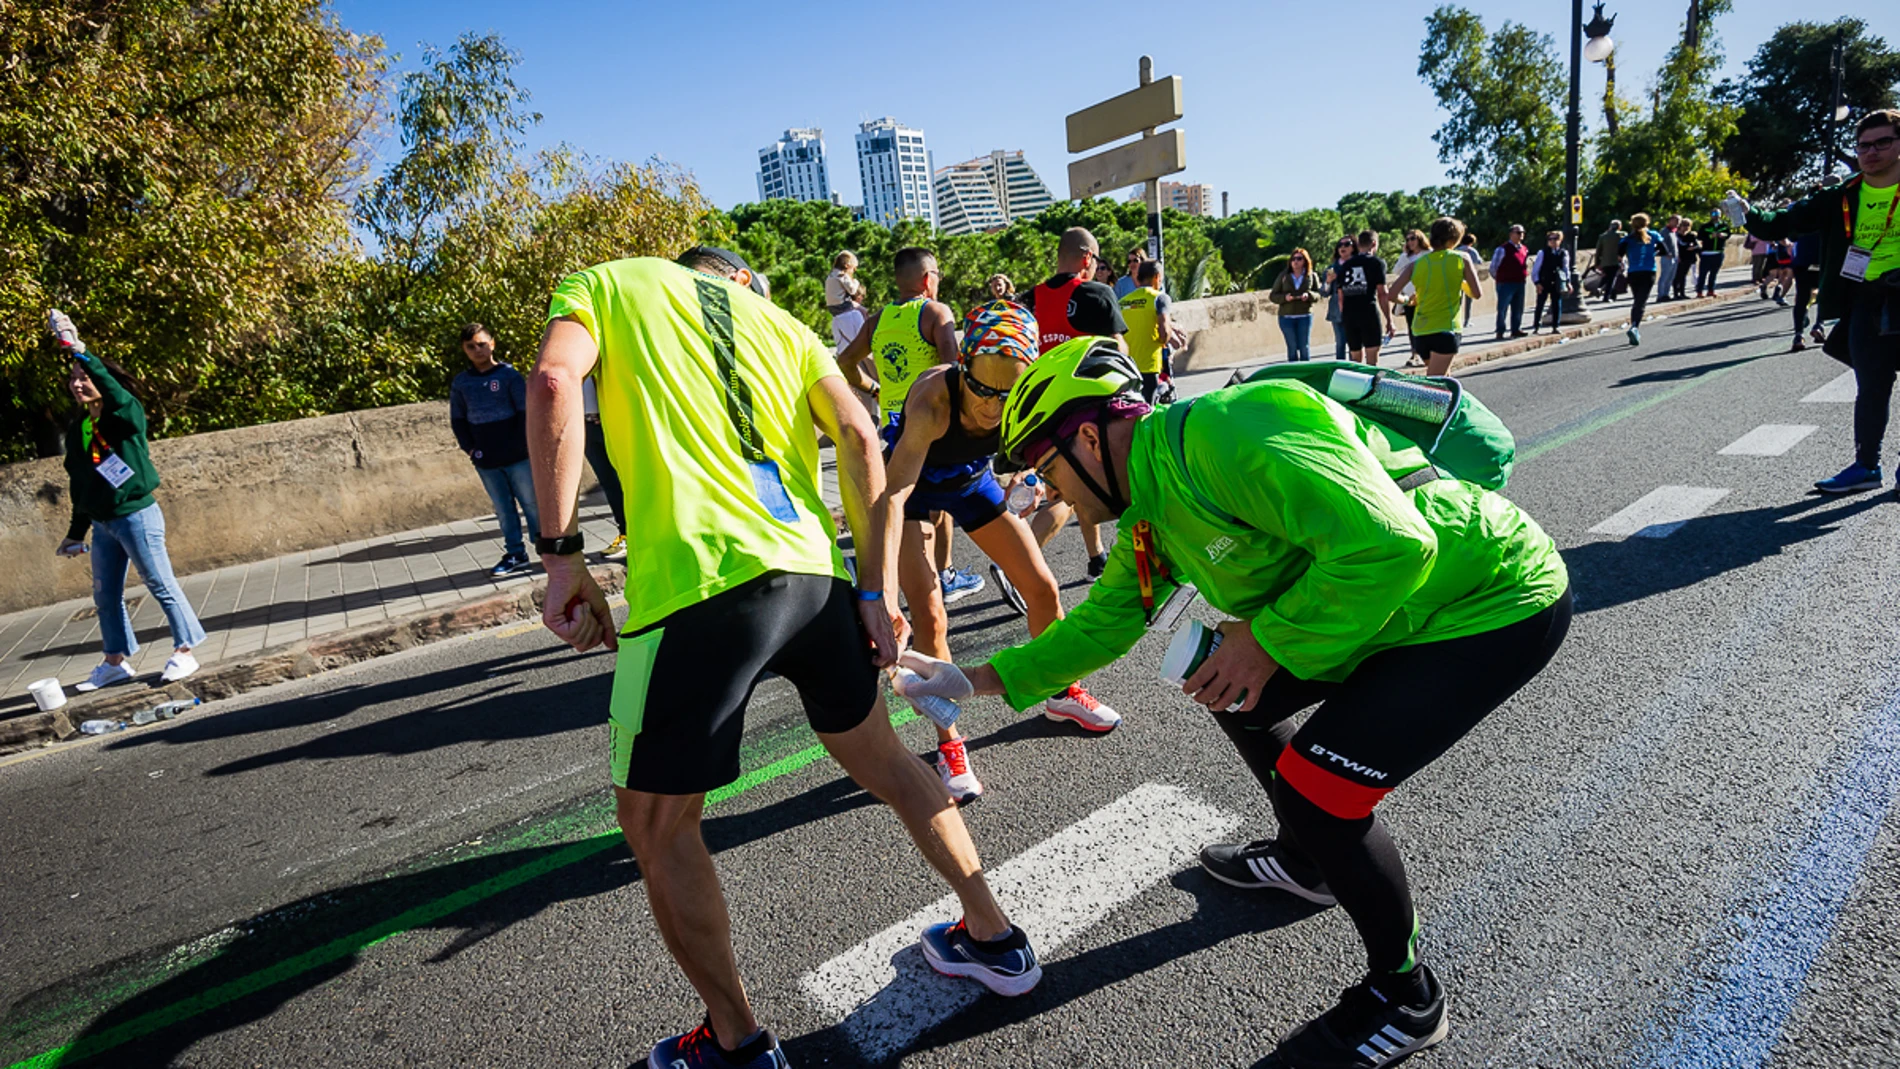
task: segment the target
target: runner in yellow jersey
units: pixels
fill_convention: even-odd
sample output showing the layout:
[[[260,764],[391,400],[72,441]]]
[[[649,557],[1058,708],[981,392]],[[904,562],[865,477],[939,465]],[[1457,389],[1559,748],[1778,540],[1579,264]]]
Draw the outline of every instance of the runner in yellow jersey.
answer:
[[[942,276],[934,256],[922,247],[906,247],[895,254],[892,267],[899,299],[874,313],[854,338],[837,355],[838,363],[853,387],[876,396],[883,414],[882,429],[887,450],[901,437],[902,410],[910,389],[924,371],[941,364],[955,365],[959,360],[954,311],[936,298]],[[956,571],[951,560],[952,520],[946,513],[935,513],[929,541],[945,604],[954,603],[984,590],[985,580],[973,571]],[[874,364],[874,376],[864,372],[867,358]]]
[[[857,783],[895,809],[925,857],[958,894],[965,917],[924,929],[925,953],[940,970],[973,978],[1000,994],[1025,994],[1041,976],[1033,952],[990,893],[966,827],[935,772],[905,749],[890,726],[876,669],[895,660],[904,636],[894,608],[896,520],[885,499],[884,472],[877,432],[812,331],[745,287],[751,271],[732,253],[699,247],[674,262],[648,258],[615,261],[572,274],[557,286],[527,400],[530,453],[546,527],[539,546],[549,578],[544,623],[577,650],[604,644],[618,650],[609,723],[618,821],[635,856],[664,942],[709,1009],[705,1024],[657,1045],[645,1064],[666,1069],[784,1069],[788,1061],[754,1016],[735,964],[721,885],[699,829],[706,792],[737,779],[745,704],[768,670],[795,686],[820,740]],[[628,621],[619,631],[580,554],[576,504],[583,458],[582,379],[595,368],[608,452],[641,501],[629,514]],[[846,580],[829,511],[819,494],[818,433],[836,442],[840,492],[861,564],[856,591]]]
[[[1142,393],[1147,403],[1155,403],[1163,371],[1163,353],[1172,332],[1170,317],[1170,299],[1162,290],[1162,266],[1158,260],[1143,260],[1134,267],[1135,288],[1119,299],[1118,306],[1128,330],[1124,336],[1129,355],[1142,377]]]
[[[1416,302],[1411,325],[1411,345],[1415,358],[1425,362],[1427,375],[1444,376],[1459,349],[1464,297],[1480,298],[1482,286],[1474,264],[1455,250],[1464,233],[1464,225],[1457,219],[1442,216],[1431,224],[1429,239],[1432,251],[1417,257],[1398,271],[1388,289],[1395,294],[1409,282],[1415,290]]]

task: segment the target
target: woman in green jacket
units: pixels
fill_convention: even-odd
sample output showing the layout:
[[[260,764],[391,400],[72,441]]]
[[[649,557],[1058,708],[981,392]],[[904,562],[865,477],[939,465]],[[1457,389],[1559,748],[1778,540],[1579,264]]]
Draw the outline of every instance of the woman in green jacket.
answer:
[[[207,637],[173,574],[165,545],[165,517],[152,496],[160,481],[150,458],[145,411],[103,359],[87,351],[69,317],[55,309],[50,315],[50,329],[58,346],[71,358],[70,391],[86,412],[68,428],[65,455],[73,505],[70,527],[56,552],[69,557],[85,552],[88,528],[92,534],[93,593],[106,657],[76,689],[85,692],[133,679],[127,659],[139,649],[123,598],[129,563],[136,563],[150,595],[164,609],[175,646],[160,675],[164,682],[180,681],[199,668],[190,651]]]
[[[1550,537],[1508,499],[1476,485],[1438,476],[1420,449],[1295,379],[1274,379],[1231,387],[1155,413],[1139,400],[1139,375],[1110,342],[1079,338],[1047,352],[1019,378],[1005,404],[1000,458],[1038,470],[1090,522],[1118,520],[1121,533],[1103,575],[1081,604],[1034,639],[967,670],[907,652],[905,664],[919,675],[899,689],[951,698],[995,693],[1017,709],[1116,660],[1135,645],[1177,584],[1192,581],[1211,605],[1234,619],[1218,628],[1223,639],[1182,688],[1210,710],[1270,798],[1279,826],[1275,838],[1203,848],[1201,863],[1215,877],[1237,887],[1276,891],[1347,911],[1366,945],[1369,973],[1332,1010],[1286,1034],[1274,1053],[1291,1069],[1361,1064],[1366,1043],[1393,1062],[1445,1038],[1445,992],[1418,956],[1418,926],[1403,863],[1373,809],[1392,789],[1436,759],[1544,668],[1564,638],[1572,612],[1567,572]],[[1317,704],[1318,709],[1295,729],[1291,717]]]

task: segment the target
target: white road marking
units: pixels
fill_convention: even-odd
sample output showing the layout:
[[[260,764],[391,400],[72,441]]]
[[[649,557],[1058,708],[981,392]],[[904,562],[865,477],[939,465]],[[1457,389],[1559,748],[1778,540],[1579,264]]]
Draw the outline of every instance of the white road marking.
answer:
[[[1620,512],[1591,528],[1590,532],[1620,537],[1664,538],[1674,533],[1686,522],[1699,516],[1728,494],[1731,490],[1681,486],[1661,486]]]
[[[1823,386],[1801,399],[1803,403],[1846,403],[1854,401],[1857,395],[1857,387],[1854,372],[1850,370],[1841,374]]]
[[[1719,451],[1719,455],[1756,456],[1781,456],[1819,428],[1811,425],[1784,425],[1771,424],[1758,427]]]
[[[1108,913],[1184,866],[1203,844],[1239,827],[1241,818],[1204,803],[1178,787],[1151,783],[1140,787],[1007,862],[988,870],[989,884],[1013,922],[1026,932],[1042,961]],[[927,965],[918,946],[919,932],[928,925],[957,918],[959,907],[954,895],[948,895],[806,974],[799,982],[808,999],[831,1020],[837,1020],[868,1062],[877,1062],[910,1046],[918,1036],[975,1003],[988,992],[974,981],[940,976]]]

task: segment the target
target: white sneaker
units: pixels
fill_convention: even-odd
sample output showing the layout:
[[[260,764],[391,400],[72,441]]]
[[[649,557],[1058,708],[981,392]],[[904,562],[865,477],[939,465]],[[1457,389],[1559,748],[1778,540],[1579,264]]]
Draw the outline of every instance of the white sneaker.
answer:
[[[1109,732],[1119,725],[1122,719],[1119,713],[1094,698],[1078,684],[1073,684],[1064,692],[1045,702],[1045,716],[1050,719],[1070,721],[1088,731],[1099,733]]]
[[[116,665],[103,662],[92,670],[87,680],[76,685],[75,690],[79,692],[88,692],[132,680],[135,676],[123,662]]]
[[[161,681],[168,683],[184,679],[199,670],[199,662],[187,651],[175,651],[167,661],[161,673]]]
[[[940,744],[938,750],[937,769],[947,791],[959,806],[968,804],[982,795],[983,787],[969,766],[965,741],[960,737]]]

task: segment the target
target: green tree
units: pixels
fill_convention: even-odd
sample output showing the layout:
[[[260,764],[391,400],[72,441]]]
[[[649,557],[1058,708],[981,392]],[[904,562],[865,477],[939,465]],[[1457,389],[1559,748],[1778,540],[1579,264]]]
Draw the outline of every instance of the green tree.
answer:
[[[1535,227],[1559,214],[1565,155],[1565,71],[1550,37],[1508,20],[1490,33],[1476,13],[1446,4],[1428,16],[1417,71],[1448,116],[1434,135],[1441,161],[1450,166],[1464,188],[1456,206],[1474,232],[1499,238],[1511,222]]]
[[[219,398],[207,387],[240,381],[253,353],[283,336],[285,312],[330,250],[347,241],[348,196],[367,166],[366,133],[376,117],[383,69],[380,42],[342,30],[319,0],[156,0],[124,6],[46,0],[0,7],[0,164],[6,176],[0,209],[0,460],[58,450],[64,373],[42,346],[45,310],[52,304],[70,310],[86,339],[133,370],[157,431],[171,433],[218,425]]]
[[[1587,234],[1605,225],[1610,218],[1642,211],[1657,217],[1672,212],[1701,213],[1714,206],[1730,188],[1747,191],[1750,184],[1718,161],[1717,151],[1735,135],[1739,109],[1718,99],[1713,78],[1724,58],[1713,26],[1716,19],[1730,9],[1732,0],[1701,0],[1698,27],[1670,50],[1657,76],[1653,107],[1646,111],[1637,104],[1623,103],[1627,116],[1614,133],[1604,132],[1595,140],[1594,175],[1585,192]]]
[[[1776,197],[1796,195],[1807,184],[1823,178],[1829,111],[1833,103],[1832,51],[1838,41],[1844,49],[1843,96],[1855,113],[1896,106],[1896,86],[1900,84],[1900,52],[1889,47],[1885,39],[1868,34],[1864,21],[1846,16],[1831,23],[1797,22],[1782,26],[1762,44],[1748,64],[1746,79],[1720,87],[1721,98],[1740,108],[1736,132],[1727,138],[1721,153],[1732,168],[1751,179],[1758,190]],[[1852,119],[1838,126],[1834,152],[1851,158]]]

